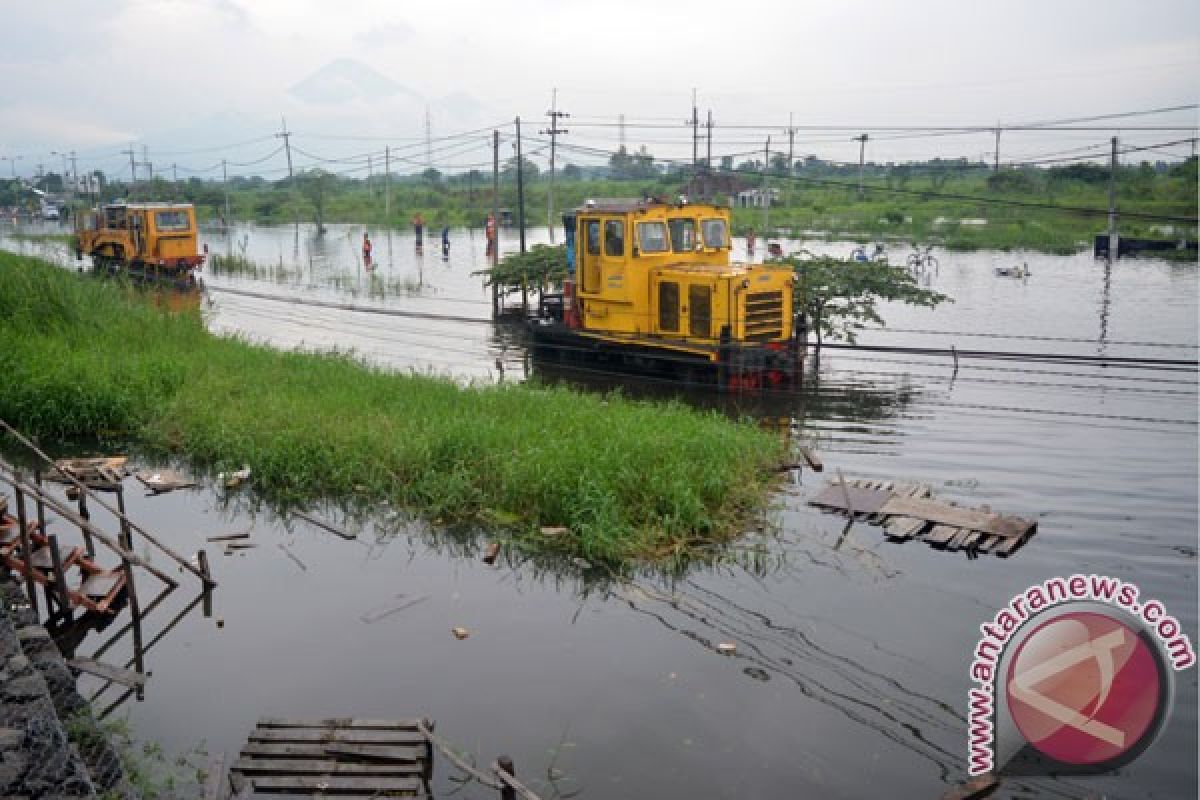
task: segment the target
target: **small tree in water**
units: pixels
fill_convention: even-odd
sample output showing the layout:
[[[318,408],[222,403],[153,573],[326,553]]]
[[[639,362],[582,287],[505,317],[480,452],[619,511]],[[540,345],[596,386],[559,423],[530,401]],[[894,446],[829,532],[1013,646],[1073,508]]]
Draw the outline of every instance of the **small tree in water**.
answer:
[[[830,257],[820,257],[807,260],[792,256],[776,262],[790,264],[798,276],[794,290],[794,307],[806,316],[810,330],[815,331],[818,353],[825,338],[843,339],[851,343],[856,342],[856,332],[870,324],[885,325],[877,309],[878,301],[895,301],[932,308],[951,299],[942,293],[920,287],[915,278],[906,268],[878,262],[847,261]]]
[[[303,173],[297,179],[298,187],[302,195],[313,205],[314,221],[318,235],[324,234],[326,230],[324,225],[325,209],[326,200],[331,191],[334,179],[333,175],[316,167]]]

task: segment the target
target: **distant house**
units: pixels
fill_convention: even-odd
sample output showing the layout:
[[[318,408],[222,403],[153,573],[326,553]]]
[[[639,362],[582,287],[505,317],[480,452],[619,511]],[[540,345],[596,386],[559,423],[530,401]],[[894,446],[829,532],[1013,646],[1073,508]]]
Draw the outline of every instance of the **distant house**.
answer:
[[[737,206],[745,208],[750,207],[760,208],[778,203],[780,199],[780,190],[775,188],[758,188],[739,191],[736,196]]]

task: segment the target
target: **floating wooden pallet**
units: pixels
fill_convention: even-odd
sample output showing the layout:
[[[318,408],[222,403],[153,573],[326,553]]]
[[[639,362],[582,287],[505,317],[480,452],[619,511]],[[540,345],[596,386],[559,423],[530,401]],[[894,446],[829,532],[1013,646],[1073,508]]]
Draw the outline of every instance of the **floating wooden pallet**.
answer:
[[[115,491],[120,485],[127,473],[127,457],[123,456],[108,457],[63,459],[54,462],[57,468],[66,472],[90,489],[105,491]],[[71,483],[56,471],[46,475],[46,479],[64,483]]]
[[[848,480],[829,483],[809,504],[883,526],[887,537],[895,541],[920,540],[940,549],[964,550],[970,558],[980,553],[993,553],[1002,557],[1010,556],[1036,532],[1036,521],[994,513],[986,505],[976,510],[930,499],[931,492],[928,486],[868,480]]]
[[[262,718],[229,771],[231,788],[236,798],[264,796],[304,797],[323,796],[348,798],[428,796],[432,769],[432,746],[418,727],[418,720],[327,719],[309,720]],[[432,729],[433,722],[424,721],[426,728]]]

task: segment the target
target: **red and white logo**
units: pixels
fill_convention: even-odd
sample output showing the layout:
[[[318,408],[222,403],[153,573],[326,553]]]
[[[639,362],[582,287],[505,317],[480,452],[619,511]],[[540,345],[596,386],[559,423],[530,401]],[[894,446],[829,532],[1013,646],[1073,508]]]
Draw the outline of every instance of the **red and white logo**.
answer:
[[[1081,611],[1062,614],[1039,625],[1020,645],[1010,663],[1004,685],[1012,718],[1024,738],[1040,752],[1064,764],[1101,766],[1140,749],[1156,732],[1164,717],[1164,669],[1154,648],[1123,622],[1107,614]]]

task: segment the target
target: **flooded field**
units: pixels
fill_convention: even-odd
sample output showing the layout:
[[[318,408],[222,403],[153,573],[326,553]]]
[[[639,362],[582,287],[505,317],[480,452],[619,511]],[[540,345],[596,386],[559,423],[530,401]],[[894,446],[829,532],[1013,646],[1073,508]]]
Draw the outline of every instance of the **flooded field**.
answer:
[[[218,582],[211,619],[180,590],[146,617],[147,641],[186,611],[144,657],[151,676],[141,703],[129,698],[113,711],[173,753],[198,746],[234,753],[259,717],[432,717],[442,735],[486,764],[500,752],[513,756],[520,777],[545,797],[616,798],[933,797],[966,775],[968,664],[982,624],[1024,587],[1058,575],[1097,573],[1135,582],[1197,636],[1197,383],[1194,369],[962,358],[956,371],[949,349],[1195,361],[1198,286],[1196,265],[1130,259],[1107,268],[1087,255],[935,252],[941,265],[924,279],[956,301],[935,310],[885,307],[889,330],[863,333],[860,343],[944,350],[941,354],[830,350],[809,364],[800,393],[736,401],[696,395],[684,399],[759,421],[820,450],[827,473],[793,472],[778,494],[769,533],[753,534],[683,575],[642,574],[625,583],[583,563],[529,563],[506,551],[494,568],[480,561],[487,531],[446,533],[383,510],[371,518],[346,520],[329,508],[319,513],[359,534],[349,542],[305,522],[282,522],[245,493],[212,487],[147,498],[129,488],[132,515],[183,553],[208,547]],[[359,226],[335,226],[320,240],[304,226],[246,227],[201,237],[213,253],[239,255],[262,266],[257,274],[205,274],[211,329],[285,347],[349,350],[376,364],[444,373],[467,380],[522,380],[531,370],[518,331],[491,324],[489,295],[475,272],[486,267],[480,231],[453,230],[448,258],[430,237],[419,255],[411,232],[371,231],[378,267],[369,273],[358,260]],[[1010,559],[938,551],[918,542],[886,543],[879,528],[822,514],[805,503],[840,468],[847,476],[928,483],[937,497],[1038,518],[1038,534]],[[1001,791],[1020,797],[1195,797],[1197,789],[1197,671],[1178,674],[1172,716],[1160,741],[1116,776],[1023,780]],[[61,245],[12,240],[0,229],[0,246],[71,263]],[[257,546],[225,556],[204,538],[243,530]],[[609,375],[557,375],[602,389],[618,385]],[[1033,273],[1026,281],[997,277],[993,269],[1022,263]],[[442,795],[459,789],[442,759],[436,787]],[[632,393],[673,394],[676,386],[621,384]],[[805,243],[813,251],[847,255],[851,243]],[[89,654],[111,631],[90,633],[79,650]],[[133,654],[122,641],[105,658],[122,663]],[[459,797],[495,797],[495,792],[468,784]],[[395,313],[367,314],[332,305],[367,306]],[[733,656],[716,651],[722,641],[737,644]],[[121,696],[110,688],[98,706]]]

